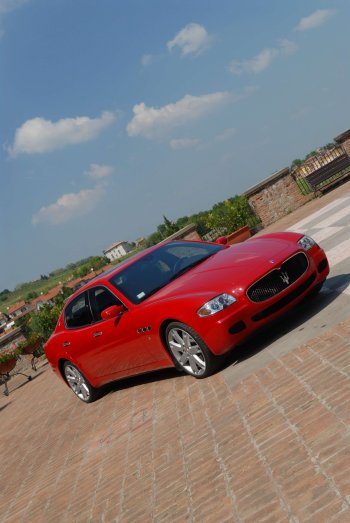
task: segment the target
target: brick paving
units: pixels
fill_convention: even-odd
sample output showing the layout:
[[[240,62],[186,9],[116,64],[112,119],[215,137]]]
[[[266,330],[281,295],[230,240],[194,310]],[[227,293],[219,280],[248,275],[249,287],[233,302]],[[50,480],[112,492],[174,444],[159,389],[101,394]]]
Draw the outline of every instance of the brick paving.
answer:
[[[7,523],[164,522],[316,522],[350,523],[350,319],[250,374],[236,385],[229,386],[223,371],[205,380],[196,380],[170,370],[116,383],[102,399],[92,405],[84,405],[57,379],[46,365],[42,365],[31,383],[19,376],[9,381],[10,397],[0,397],[0,522]],[[330,201],[331,194],[292,214],[294,222]]]
[[[83,405],[60,383],[47,366],[42,367],[34,381],[12,391],[9,397],[0,399],[1,435],[0,520],[7,523],[28,522],[186,522],[343,522],[350,522],[350,319],[247,377],[232,389],[228,387],[221,372],[205,380],[196,380],[170,370],[116,384],[100,401],[91,405]]]

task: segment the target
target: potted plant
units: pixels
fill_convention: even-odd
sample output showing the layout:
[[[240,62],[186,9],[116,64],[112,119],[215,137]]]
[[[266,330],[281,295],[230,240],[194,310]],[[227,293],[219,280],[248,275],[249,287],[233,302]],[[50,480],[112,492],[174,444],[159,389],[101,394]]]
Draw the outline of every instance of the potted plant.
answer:
[[[13,370],[16,365],[17,359],[19,355],[19,351],[18,348],[14,347],[13,348],[0,351],[0,375],[7,374],[11,371]]]
[[[42,341],[41,337],[39,335],[35,334],[31,334],[24,342],[21,342],[18,346],[19,351],[24,354],[33,354],[40,348]]]

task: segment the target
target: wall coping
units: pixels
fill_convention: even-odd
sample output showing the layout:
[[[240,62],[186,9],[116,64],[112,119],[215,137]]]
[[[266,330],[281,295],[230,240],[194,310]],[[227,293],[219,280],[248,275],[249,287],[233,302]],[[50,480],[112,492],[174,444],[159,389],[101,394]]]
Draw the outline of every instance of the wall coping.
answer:
[[[181,239],[188,233],[196,231],[196,224],[190,224],[177,231],[160,242],[158,243],[162,243],[170,241],[170,240]]]
[[[334,141],[338,143],[341,143],[350,138],[350,129],[348,129],[334,138]]]
[[[290,173],[290,167],[286,167],[276,172],[261,182],[253,186],[243,193],[243,195],[247,197],[251,196],[259,191],[266,186],[270,185],[275,182],[279,179],[285,176]]]

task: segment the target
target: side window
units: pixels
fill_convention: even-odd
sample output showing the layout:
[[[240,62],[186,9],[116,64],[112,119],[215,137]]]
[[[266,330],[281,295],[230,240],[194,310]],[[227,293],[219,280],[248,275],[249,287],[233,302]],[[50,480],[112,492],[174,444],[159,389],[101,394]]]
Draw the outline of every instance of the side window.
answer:
[[[95,320],[97,321],[101,320],[101,312],[105,309],[113,305],[120,305],[122,304],[119,299],[110,292],[110,291],[103,287],[96,287],[90,290],[90,298],[92,307],[94,311]]]
[[[90,308],[88,302],[88,297],[86,291],[78,296],[66,307],[65,312],[65,323],[68,328],[74,328],[86,326],[92,323],[92,316]]]

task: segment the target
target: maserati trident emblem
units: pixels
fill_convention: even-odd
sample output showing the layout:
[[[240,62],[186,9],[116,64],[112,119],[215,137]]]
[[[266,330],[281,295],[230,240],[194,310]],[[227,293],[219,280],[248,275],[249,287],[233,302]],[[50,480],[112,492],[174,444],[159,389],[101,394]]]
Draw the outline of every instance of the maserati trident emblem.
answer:
[[[289,283],[289,277],[287,273],[285,272],[281,272],[280,279],[281,277],[282,282],[286,284],[287,286]]]

